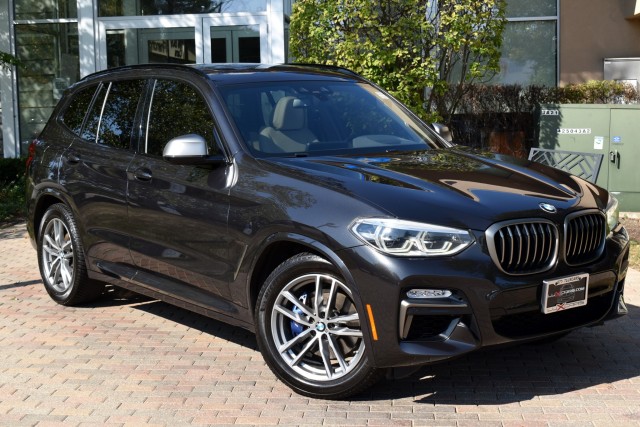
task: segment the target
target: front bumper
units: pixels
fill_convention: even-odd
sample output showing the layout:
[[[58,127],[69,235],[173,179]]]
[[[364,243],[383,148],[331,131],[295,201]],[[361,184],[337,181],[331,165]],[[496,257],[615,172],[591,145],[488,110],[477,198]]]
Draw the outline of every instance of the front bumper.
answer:
[[[426,259],[392,258],[366,246],[352,248],[342,252],[342,257],[351,274],[363,304],[371,308],[370,322],[375,322],[376,339],[372,338],[370,348],[375,365],[379,367],[395,367],[419,365],[458,356],[482,347],[514,342],[534,340],[594,324],[625,314],[623,297],[629,250],[628,235],[620,225],[607,239],[605,254],[596,262],[578,267],[572,267],[559,263],[552,269],[544,273],[526,276],[510,276],[498,270],[480,242],[455,257]],[[576,274],[589,273],[589,298],[586,306],[544,315],[541,310],[542,281]],[[407,290],[416,289],[450,290],[451,295],[445,298],[422,299],[408,298]]]

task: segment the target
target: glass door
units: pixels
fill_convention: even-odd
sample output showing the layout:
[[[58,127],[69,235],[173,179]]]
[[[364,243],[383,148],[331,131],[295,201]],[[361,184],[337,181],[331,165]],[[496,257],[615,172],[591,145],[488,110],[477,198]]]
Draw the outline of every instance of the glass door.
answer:
[[[203,20],[203,61],[209,63],[223,63],[227,62],[238,63],[271,63],[271,56],[268,45],[267,22],[265,16],[238,16],[225,18],[207,18]]]
[[[210,27],[210,48],[211,54],[210,58],[206,58],[212,63],[223,63],[227,62],[240,63],[261,63],[260,40],[259,26],[233,26],[231,27]]]
[[[149,63],[222,63],[226,62],[245,63],[271,63],[267,26],[267,17],[263,15],[204,17],[195,15],[125,17],[117,20],[110,18],[99,21],[98,26],[99,34],[97,70],[122,66]]]
[[[120,66],[147,63],[174,63],[191,64],[196,63],[195,38],[195,28],[168,28],[158,29],[134,28],[132,29],[111,29],[106,31],[107,51],[107,64],[108,68]]]
[[[180,63],[189,64],[202,62],[202,34],[201,28],[202,19],[191,15],[182,16],[157,16],[125,18],[117,20],[110,19],[99,21],[99,34],[97,70],[121,66],[151,63]]]

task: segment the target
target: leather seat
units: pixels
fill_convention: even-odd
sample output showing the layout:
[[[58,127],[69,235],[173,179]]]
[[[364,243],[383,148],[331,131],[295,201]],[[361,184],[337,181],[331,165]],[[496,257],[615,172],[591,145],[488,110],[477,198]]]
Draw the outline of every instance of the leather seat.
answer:
[[[300,99],[290,96],[285,96],[278,101],[274,110],[272,121],[272,126],[264,128],[260,133],[260,142],[261,150],[265,152],[283,152],[287,153],[306,152],[309,144],[318,141],[317,137],[307,128],[307,113],[306,108]]]

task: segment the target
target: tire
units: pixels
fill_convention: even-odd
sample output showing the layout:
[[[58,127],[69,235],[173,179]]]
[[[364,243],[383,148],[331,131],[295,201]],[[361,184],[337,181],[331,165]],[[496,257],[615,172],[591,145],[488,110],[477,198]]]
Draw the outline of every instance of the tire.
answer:
[[[256,306],[256,331],[258,346],[265,360],[277,377],[299,394],[316,398],[341,399],[363,391],[379,380],[384,372],[373,367],[367,357],[361,324],[364,318],[357,310],[352,291],[346,286],[337,269],[323,258],[303,252],[291,258],[280,265],[269,275],[259,294]],[[315,299],[316,295],[321,295],[321,299]]]
[[[80,239],[76,222],[70,209],[66,205],[58,203],[49,207],[44,215],[39,229],[38,240],[38,262],[45,289],[53,300],[62,305],[74,305],[91,301],[99,297],[104,290],[104,285],[88,279],[83,247]]]

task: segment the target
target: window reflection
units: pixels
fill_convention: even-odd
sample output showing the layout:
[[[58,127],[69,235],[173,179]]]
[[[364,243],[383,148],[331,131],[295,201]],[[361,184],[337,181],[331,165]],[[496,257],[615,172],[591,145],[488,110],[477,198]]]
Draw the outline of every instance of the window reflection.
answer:
[[[77,24],[25,24],[15,25],[16,50],[18,58],[25,66],[17,67],[19,112],[20,118],[20,133],[22,141],[22,152],[26,152],[26,146],[41,131],[65,89],[79,79],[79,54]]]
[[[156,15],[189,14],[239,12],[262,12],[266,10],[266,1],[262,0],[196,0],[192,1],[180,0],[141,0],[135,3],[123,0],[100,0],[99,5],[99,16],[103,17],[112,16],[133,16]]]
[[[133,130],[133,125],[139,100],[142,93],[145,81],[140,79],[130,81],[123,81],[102,85],[89,114],[82,137],[89,141],[118,148],[129,149]]]
[[[77,18],[77,0],[49,0],[45,1],[39,0],[16,0],[8,4],[14,3],[14,18],[17,20],[44,19]]]
[[[63,122],[71,131],[77,135],[80,135],[81,130],[84,118],[90,105],[92,99],[96,90],[96,86],[92,86],[84,89],[75,96],[70,104],[67,108],[62,117]]]
[[[501,72],[493,82],[503,84],[530,84],[556,86],[556,64],[557,54],[556,21],[523,21],[521,22],[508,22],[504,32],[503,51],[501,61]]]
[[[87,120],[81,135],[83,139],[91,142],[95,142],[99,124],[106,91],[109,85],[101,85],[95,97],[95,100],[87,116]]]
[[[131,136],[137,107],[144,84],[144,80],[135,80],[133,81],[124,81],[111,83],[108,93],[97,135],[97,143],[125,149],[130,148]]]
[[[258,26],[253,26],[226,26],[210,27],[211,41],[211,63],[218,63],[233,62],[236,63],[261,63],[260,46],[260,35]]]
[[[534,1],[528,0],[508,0],[506,7],[506,15],[508,18],[529,17],[544,17],[557,16],[557,0],[538,0]]]
[[[192,64],[196,62],[195,41],[195,30],[192,26],[183,28],[133,29],[119,29],[107,30],[107,60],[108,68],[126,65],[131,65],[149,63],[169,63]]]
[[[188,134],[197,134],[203,137],[207,142],[210,154],[218,152],[213,136],[214,123],[206,103],[199,93],[187,83],[168,80],[158,80],[155,84],[148,121],[146,144],[146,153],[156,156],[162,156],[163,149],[167,142],[176,137]]]

